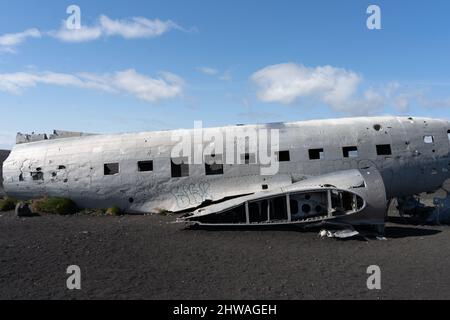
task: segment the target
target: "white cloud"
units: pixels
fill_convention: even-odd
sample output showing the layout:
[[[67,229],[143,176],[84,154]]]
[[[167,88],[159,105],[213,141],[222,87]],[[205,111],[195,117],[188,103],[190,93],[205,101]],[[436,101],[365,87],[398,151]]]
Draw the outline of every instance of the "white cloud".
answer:
[[[100,18],[100,25],[106,35],[111,36],[118,35],[126,39],[141,38],[150,38],[159,36],[173,29],[182,29],[177,24],[169,20],[166,21],[162,21],[158,19],[152,20],[141,17],[135,17],[130,20],[113,20],[103,14]]]
[[[33,29],[29,29],[22,32],[16,33],[5,34],[1,36],[0,37],[0,51],[3,52],[8,52],[12,53],[15,52],[15,47],[22,43],[28,38],[40,38],[41,34],[39,30],[38,30],[34,28]]]
[[[231,81],[232,79],[232,75],[230,70],[226,70],[219,78],[220,80],[225,81]]]
[[[220,72],[218,70],[210,67],[198,67],[197,70],[202,73],[208,75],[216,75]]]
[[[174,74],[165,72],[161,73],[161,78],[157,79],[150,78],[139,74],[134,70],[125,70],[127,71],[117,72],[113,78],[114,87],[118,89],[132,94],[143,100],[153,102],[159,100],[171,98],[181,95],[183,90],[184,82],[181,78]]]
[[[138,73],[133,69],[130,69],[108,74],[83,73],[71,74],[50,72],[36,73],[23,72],[0,74],[0,91],[15,94],[20,94],[27,88],[35,87],[40,84],[82,88],[95,90],[112,93],[120,93],[129,94],[145,101],[152,102],[173,98],[182,95],[185,83],[183,79],[174,74],[166,72],[160,73],[160,78],[152,78]]]
[[[72,30],[67,28],[65,22],[63,22],[59,30],[53,31],[48,32],[49,35],[58,39],[65,42],[84,42],[96,40],[102,36],[102,30],[99,26],[92,27],[82,26],[81,29],[76,29]]]
[[[302,65],[298,65],[290,63],[269,66],[256,72],[252,75],[251,80],[259,87],[258,98],[265,102],[279,102],[285,104],[290,104],[302,97],[314,95],[320,96],[323,100],[334,101],[340,101],[348,99],[356,90],[361,80],[360,76],[355,73],[341,69],[328,66],[313,68],[309,68]]]
[[[418,93],[414,96],[414,98],[416,103],[422,107],[427,108],[450,108],[450,98],[432,99],[427,96],[422,92]]]
[[[223,72],[217,69],[209,67],[198,67],[197,70],[202,73],[206,75],[213,76],[217,76],[218,79],[224,81],[231,81],[232,79],[232,75],[230,70],[226,70]]]
[[[370,88],[360,93],[360,86],[363,80],[361,76],[355,72],[340,68],[329,66],[321,66],[312,68],[292,63],[288,63],[269,66],[258,71],[251,76],[251,80],[257,87],[257,95],[258,99],[264,102],[274,103],[291,104],[303,98],[313,98],[330,107],[333,111],[356,115],[376,113],[383,109],[387,101],[385,90],[378,91],[372,88]]]
[[[157,37],[172,30],[185,30],[180,26],[171,20],[163,21],[156,19],[152,20],[144,17],[134,17],[130,19],[121,19],[115,20],[110,18],[105,15],[101,15],[96,23],[92,26],[82,25],[81,29],[77,29],[71,30],[66,27],[66,21],[62,21],[60,28],[56,30],[45,32],[34,28],[18,33],[5,34],[0,36],[0,52],[14,53],[16,46],[24,42],[28,38],[39,38],[43,36],[50,36],[65,42],[70,42],[75,43],[86,42],[96,40],[102,37],[120,36],[126,39],[149,38]]]
[[[134,17],[130,19],[125,19],[115,20],[111,19],[105,15],[101,15],[97,23],[93,26],[82,25],[81,29],[68,30],[64,21],[59,30],[49,32],[48,34],[64,42],[86,42],[96,40],[102,37],[119,36],[127,39],[148,38],[152,38],[160,36],[173,29],[184,30],[171,20],[163,21],[156,19],[152,20],[142,17]]]

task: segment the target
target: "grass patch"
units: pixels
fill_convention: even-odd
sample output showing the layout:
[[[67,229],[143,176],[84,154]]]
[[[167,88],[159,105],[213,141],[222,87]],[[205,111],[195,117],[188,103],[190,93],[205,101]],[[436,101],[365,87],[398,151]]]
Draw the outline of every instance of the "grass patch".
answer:
[[[0,211],[9,211],[14,210],[16,205],[18,201],[15,199],[8,197],[4,197],[6,198],[0,199]]]
[[[172,214],[172,212],[165,209],[158,208],[160,209],[156,209],[156,213],[160,215],[166,216]]]
[[[78,209],[77,205],[70,199],[67,198],[49,197],[39,199],[37,200],[33,200],[31,206],[32,211],[38,213],[56,214],[63,215],[69,215],[77,213]]]
[[[106,210],[106,214],[109,215],[114,216],[118,216],[122,215],[122,211],[119,207],[115,206],[114,206],[112,207],[111,207]]]

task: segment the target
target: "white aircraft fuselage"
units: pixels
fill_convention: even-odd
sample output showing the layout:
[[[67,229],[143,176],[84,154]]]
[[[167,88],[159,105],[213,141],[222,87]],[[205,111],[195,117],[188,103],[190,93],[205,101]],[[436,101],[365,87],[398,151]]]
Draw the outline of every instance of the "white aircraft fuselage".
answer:
[[[166,131],[108,135],[93,135],[32,142],[16,145],[3,165],[3,182],[6,193],[12,197],[26,199],[48,196],[67,197],[73,199],[80,207],[101,208],[115,205],[131,213],[167,211],[178,212],[192,210],[208,202],[217,202],[223,199],[267,192],[287,187],[307,179],[355,169],[362,171],[372,168],[379,172],[383,180],[386,200],[394,198],[434,191],[439,188],[450,175],[450,160],[449,121],[424,118],[392,117],[367,117],[321,120],[203,129],[205,134],[212,130],[223,132],[231,130],[243,136],[248,129],[278,129],[281,153],[278,173],[271,175],[261,175],[261,165],[257,163],[223,164],[221,170],[210,173],[204,164],[190,164],[182,169],[172,167],[171,152],[176,143],[172,138],[174,131]],[[191,130],[177,132],[181,134],[193,134]],[[246,159],[252,158],[250,153]]]

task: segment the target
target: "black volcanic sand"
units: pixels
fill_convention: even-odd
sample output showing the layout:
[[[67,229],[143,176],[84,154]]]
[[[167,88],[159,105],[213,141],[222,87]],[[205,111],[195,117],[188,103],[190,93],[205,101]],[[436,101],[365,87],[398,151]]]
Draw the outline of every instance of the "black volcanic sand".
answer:
[[[185,230],[183,225],[173,224],[175,216],[134,216],[112,217],[74,216],[44,216],[32,218],[16,218],[11,211],[0,216],[0,299],[297,299],[411,299],[450,298],[450,227],[422,226],[388,223],[386,241],[355,239],[349,240],[319,239],[317,231],[304,231],[296,227],[247,230],[232,229],[210,230]],[[74,264],[80,266],[82,271],[82,291],[69,291],[66,287],[66,267]],[[382,273],[382,291],[367,290],[367,267],[374,264],[380,265]]]

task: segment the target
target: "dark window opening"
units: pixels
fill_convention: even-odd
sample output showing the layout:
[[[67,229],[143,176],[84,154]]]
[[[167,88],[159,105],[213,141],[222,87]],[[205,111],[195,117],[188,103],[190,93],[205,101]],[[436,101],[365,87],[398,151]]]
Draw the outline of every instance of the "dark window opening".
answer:
[[[390,144],[387,144],[383,145],[376,145],[377,155],[391,155],[392,153],[391,149],[391,145]]]
[[[434,137],[430,135],[426,136],[424,136],[424,141],[426,144],[430,144],[434,143]]]
[[[309,152],[309,159],[312,160],[320,160],[324,158],[324,149],[310,149]]]
[[[141,172],[148,172],[153,171],[153,161],[151,160],[149,161],[139,161],[138,164],[138,171]]]
[[[119,163],[107,163],[109,164],[104,164],[104,175],[114,175],[119,173]]]
[[[256,158],[255,154],[245,153],[241,158],[243,163],[248,165],[249,164],[256,164]]]
[[[276,153],[277,157],[279,162],[289,162],[290,160],[290,152],[288,151],[280,151]]]
[[[184,157],[185,158],[181,158],[171,159],[171,176],[174,178],[185,177],[189,176],[189,169],[188,158]]]
[[[208,175],[222,175],[224,172],[222,160],[222,155],[212,155],[208,156],[205,156],[205,174]]]
[[[58,168],[58,170],[65,170],[66,168],[67,167],[63,165],[59,165]]]
[[[37,181],[44,180],[44,177],[43,172],[39,171],[35,172],[31,172],[31,176],[33,181]]]
[[[223,164],[219,164],[215,163],[210,165],[209,164],[205,164],[205,171],[206,175],[222,175],[224,172],[223,168]]]
[[[347,147],[343,147],[343,156],[346,158],[354,158],[358,157],[358,148],[355,146],[351,146]]]

